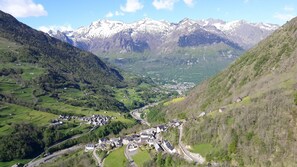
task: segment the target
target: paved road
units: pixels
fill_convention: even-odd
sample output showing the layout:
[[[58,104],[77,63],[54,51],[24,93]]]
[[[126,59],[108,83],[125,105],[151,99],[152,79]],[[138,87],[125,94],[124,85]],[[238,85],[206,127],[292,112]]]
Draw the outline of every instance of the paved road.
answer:
[[[151,126],[150,125],[146,120],[142,119],[140,115],[142,114],[138,111],[132,111],[131,114],[133,118],[141,122],[141,124],[146,124],[147,126]]]
[[[150,125],[146,120],[142,119],[140,115],[141,115],[141,111],[142,112],[146,109],[150,107],[152,107],[157,105],[160,103],[151,103],[153,104],[149,104],[141,108],[132,110],[131,113],[132,117],[137,120],[139,120],[142,124],[146,124],[146,125],[150,126]]]
[[[102,162],[101,164],[101,160],[96,152],[96,149],[94,149],[93,153],[93,157],[94,157],[97,163],[98,167],[103,167]]]
[[[59,151],[47,156],[47,157],[42,158],[37,160],[33,162],[29,162],[29,163],[25,165],[28,167],[32,167],[39,166],[39,165],[55,158],[57,158],[64,154],[70,153],[75,151],[79,149],[81,149],[84,147],[81,145],[78,145],[62,150]]]
[[[71,137],[65,140],[59,142],[47,148],[49,149],[56,146],[61,144],[69,140],[78,138],[89,133],[98,127],[93,127],[93,128],[88,131],[89,132],[79,134]],[[40,158],[45,152],[42,152],[42,153],[33,159],[27,164],[29,164],[33,163],[36,159]]]
[[[56,146],[61,144],[69,140],[78,138],[86,134],[87,133],[81,133],[83,134],[79,134],[71,137],[65,140],[59,142],[47,148],[49,149]]]
[[[182,123],[179,128],[180,133],[179,138],[179,145],[180,149],[183,153],[184,154],[186,159],[190,159],[195,162],[201,164],[202,164],[206,161],[205,160],[201,155],[194,153],[192,153],[186,149],[184,145],[182,143],[183,127],[183,123]]]
[[[129,162],[129,166],[132,167],[137,167],[137,166],[133,159],[132,160],[132,156],[129,150],[128,151],[129,145],[133,144],[131,143],[129,143],[126,147],[124,152],[125,156]]]

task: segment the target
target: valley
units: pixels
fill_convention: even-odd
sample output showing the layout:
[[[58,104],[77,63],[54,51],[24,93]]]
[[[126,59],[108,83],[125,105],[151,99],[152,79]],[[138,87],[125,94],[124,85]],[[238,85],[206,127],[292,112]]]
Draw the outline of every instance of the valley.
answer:
[[[147,18],[130,24],[119,21],[107,20],[100,20],[92,22],[89,26],[85,26],[75,30],[67,31],[43,30],[50,35],[79,48],[90,51],[111,64],[115,65],[129,72],[149,77],[155,82],[161,84],[175,84],[187,82],[198,84],[225,68],[247,49],[251,48],[258,42],[266,37],[279,27],[277,25],[262,23],[250,23],[242,20],[238,21],[225,22],[221,20],[210,19],[204,20],[198,20],[184,19],[177,23],[171,23]]]
[[[158,86],[148,78],[122,72],[110,67],[94,55],[80,50],[29,27],[19,22],[7,13],[0,12],[0,54],[1,58],[0,65],[0,132],[1,139],[0,166],[10,166],[17,159],[30,159],[36,156],[41,156],[82,143],[93,141],[110,134],[117,134],[122,130],[138,124],[129,114],[129,110],[141,107],[152,102],[161,101],[178,93]],[[13,143],[18,140],[18,145]]]
[[[270,167],[295,167],[297,163],[297,43],[297,19],[294,6],[279,2],[271,2],[266,7],[264,1],[254,1],[234,2],[226,7],[227,3],[189,0],[180,1],[160,0],[147,1],[133,0],[125,0],[126,4],[116,1],[112,3],[108,1],[81,3],[72,3],[61,1],[59,5],[55,3],[35,0],[0,1],[0,167],[183,167],[205,166],[214,167],[222,166],[251,167],[257,166]],[[268,8],[285,5],[283,9]],[[216,16],[221,19],[204,18]],[[240,13],[235,12],[235,7],[239,9]],[[66,26],[66,20],[72,23]],[[46,8],[41,4],[47,4]],[[272,21],[268,23],[260,21]]]
[[[239,54],[244,51],[229,50],[223,46],[217,45],[215,46],[207,46],[195,48],[182,49],[168,55],[155,55],[135,53],[130,55],[129,54],[113,55],[108,54],[108,55],[101,56],[105,60],[117,66],[130,72],[149,77],[155,82],[162,85],[166,84],[191,83],[199,83],[207,79],[211,76],[217,73],[223,69],[238,57]]]

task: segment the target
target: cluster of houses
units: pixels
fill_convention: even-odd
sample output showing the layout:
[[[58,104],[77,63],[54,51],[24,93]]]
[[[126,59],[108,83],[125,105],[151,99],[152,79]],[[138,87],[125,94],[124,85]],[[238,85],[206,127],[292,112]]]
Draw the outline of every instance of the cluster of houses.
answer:
[[[55,119],[51,121],[51,126],[56,126],[63,125],[63,121],[69,121],[73,119],[76,119],[82,121],[80,122],[85,122],[87,124],[93,125],[99,127],[97,126],[102,126],[108,124],[112,118],[112,117],[100,115],[94,115],[87,117],[86,116],[82,117],[77,116],[63,115],[59,115],[58,119]]]
[[[194,87],[195,85],[195,83],[189,82],[185,82],[181,83],[171,84],[166,84],[162,86],[163,88],[168,89],[173,91],[177,91],[179,95],[181,95],[188,91],[190,89]],[[172,81],[175,82],[177,81]]]
[[[87,122],[87,124],[90,124],[96,126],[102,126],[108,124],[111,119],[112,118],[108,116],[98,115],[93,115],[89,117],[82,117],[78,119],[82,120],[80,121]]]
[[[160,134],[162,132],[166,132],[169,127],[177,127],[181,125],[181,122],[180,122],[176,120],[170,122],[166,125],[162,125],[152,128],[144,130],[137,134],[129,135],[123,137],[106,139],[108,138],[101,138],[96,145],[92,144],[90,144],[86,145],[85,149],[86,151],[90,151],[95,149],[95,147],[100,149],[103,150],[108,150],[126,145],[127,145],[128,149],[128,151],[133,151],[137,150],[138,147],[142,145],[148,145],[152,147],[158,152],[166,151],[167,152],[171,154],[177,153],[176,152],[176,151],[169,141],[165,140],[163,140]]]
[[[51,124],[49,125],[54,126],[58,126],[63,125],[63,121],[62,121],[58,119],[53,119],[55,120],[51,120]]]
[[[58,119],[66,121],[70,121],[72,119],[76,119],[80,118],[77,116],[63,115],[59,115],[59,118]]]

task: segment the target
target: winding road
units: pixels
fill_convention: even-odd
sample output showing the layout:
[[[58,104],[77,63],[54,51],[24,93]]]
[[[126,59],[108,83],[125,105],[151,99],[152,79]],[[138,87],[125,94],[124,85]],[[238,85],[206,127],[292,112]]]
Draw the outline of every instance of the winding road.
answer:
[[[52,160],[59,157],[64,154],[68,154],[75,151],[79,149],[81,149],[84,147],[81,145],[78,145],[62,150],[56,152],[43,158],[35,160],[34,162],[28,162],[30,163],[26,164],[26,167],[33,167],[38,166],[43,163],[48,162],[46,161]]]
[[[150,107],[152,107],[157,105],[160,103],[152,103],[150,104],[149,104],[141,108],[137,109],[135,109],[130,112],[132,117],[137,120],[141,122],[141,124],[146,124],[147,126],[151,126],[150,123],[149,123],[144,119],[141,118],[141,113],[146,109]]]
[[[124,153],[126,158],[129,162],[129,166],[132,167],[137,167],[137,166],[133,159],[132,160],[132,156],[129,150],[128,151],[129,146],[133,143],[129,143],[126,147]]]
[[[102,165],[101,160],[96,152],[96,147],[93,152],[93,156],[95,159],[97,163],[98,167],[103,167],[103,163]]]
[[[179,147],[180,149],[184,155],[186,159],[190,159],[195,162],[201,164],[203,164],[205,162],[205,158],[203,158],[200,154],[194,153],[192,153],[186,149],[184,145],[182,143],[183,128],[183,124],[185,123],[183,123],[178,127],[180,128],[178,128],[180,132],[179,139]]]
[[[69,138],[59,142],[47,148],[49,149],[56,146],[61,144],[67,141],[72,139],[76,139],[91,132],[98,127],[94,127],[87,132],[75,135]],[[27,165],[35,163],[36,159],[40,158],[45,152],[43,152],[40,154],[29,162],[28,164],[27,162]]]
[[[64,154],[70,153],[82,148],[84,147],[80,145],[78,145],[62,150],[58,151],[52,154],[42,158],[38,159],[36,158],[27,164],[26,163],[26,167],[33,167],[38,166],[43,163],[45,163],[58,157]],[[178,147],[179,147],[182,154],[179,155],[183,156],[187,160],[192,161],[199,164],[204,164],[205,160],[201,155],[194,153],[191,152],[186,149],[182,142],[183,128],[183,126],[185,122],[184,122],[178,127],[179,131],[179,142]],[[133,118],[139,121],[143,124],[150,126],[150,124],[145,120],[140,117],[141,112],[142,112],[149,107],[154,107],[152,106],[158,105],[158,103],[154,103],[145,106],[141,108],[133,110],[130,112]],[[132,158],[133,153],[128,150],[129,146],[133,143],[129,143],[126,147],[124,152],[125,156],[129,162],[129,166],[133,167],[137,167],[137,165]],[[93,156],[99,167],[103,167],[103,165],[102,160],[101,160],[96,152],[96,149],[94,149],[93,154]],[[81,136],[91,132],[93,130],[92,128],[89,132],[77,135],[70,138],[54,145],[52,147],[62,143],[68,140],[80,137]]]

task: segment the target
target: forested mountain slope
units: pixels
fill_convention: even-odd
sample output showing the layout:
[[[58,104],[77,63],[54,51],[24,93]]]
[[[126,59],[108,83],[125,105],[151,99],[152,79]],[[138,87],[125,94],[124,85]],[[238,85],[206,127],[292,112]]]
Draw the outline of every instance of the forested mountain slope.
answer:
[[[137,108],[172,95],[172,93],[166,91],[167,95],[148,78],[144,78],[118,70],[105,63],[93,54],[74,47],[69,44],[60,41],[42,32],[35,30],[20,22],[10,15],[0,11],[0,151],[0,166],[6,166],[4,162],[15,160],[26,161],[49,149],[53,145],[66,140],[76,135],[80,135],[80,137],[69,141],[63,146],[60,145],[50,149],[61,149],[65,146],[69,146],[84,142],[98,141],[99,138],[109,135],[111,133],[119,133],[120,130],[137,123],[127,112],[131,109]],[[82,121],[81,117],[100,117],[98,116],[113,119],[105,122],[99,128],[90,122]]]
[[[202,144],[209,144],[213,149],[209,149],[206,157],[208,161],[213,161],[236,166],[296,166],[297,162],[297,81],[296,75],[297,71],[297,18],[294,18],[252,49],[246,53],[222,72],[214,77],[206,81],[194,89],[183,102],[173,104],[165,109],[166,117],[175,118],[188,118],[185,128],[185,142],[192,146],[198,146]],[[204,116],[199,115],[203,112],[207,114]]]
[[[1,66],[0,70],[1,80],[1,97],[7,101],[17,101],[32,106],[38,106],[38,102],[41,102],[43,96],[49,96],[60,101],[66,102],[67,104],[91,107],[98,109],[102,109],[116,111],[127,111],[127,106],[120,102],[117,94],[121,88],[128,89],[142,84],[149,88],[152,83],[149,79],[142,79],[125,73],[125,77],[117,70],[107,65],[96,56],[88,52],[83,51],[68,44],[51,37],[43,32],[37,31],[19,22],[11,16],[1,11],[0,16],[0,62]],[[144,92],[140,89],[138,93],[145,95],[139,99],[143,102],[149,99],[148,91]],[[17,95],[18,89],[22,92],[26,92],[30,94],[28,100]],[[75,97],[72,92],[77,92]],[[30,89],[26,91],[20,89]]]

